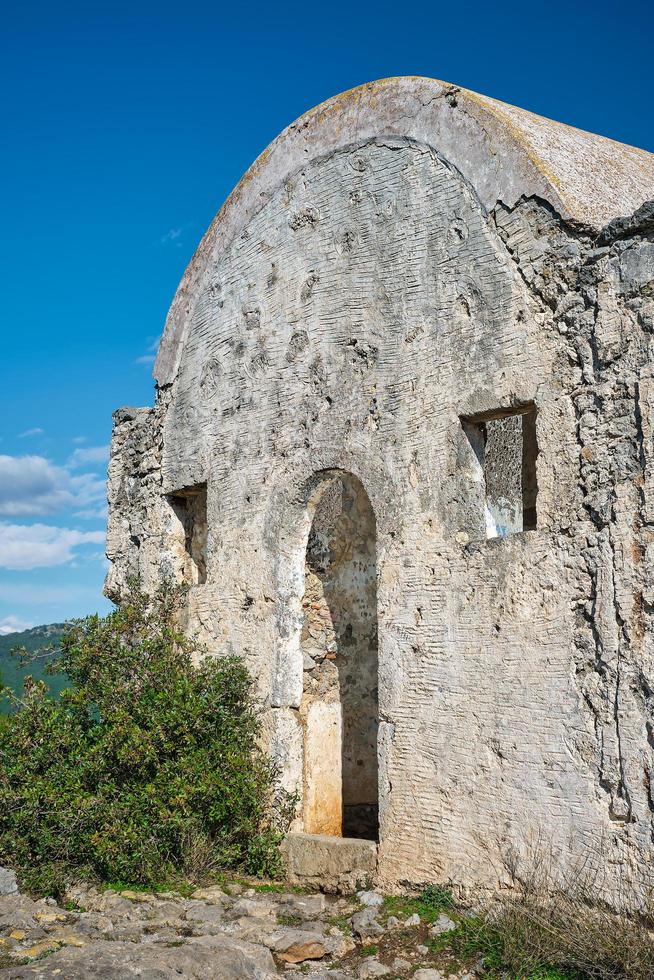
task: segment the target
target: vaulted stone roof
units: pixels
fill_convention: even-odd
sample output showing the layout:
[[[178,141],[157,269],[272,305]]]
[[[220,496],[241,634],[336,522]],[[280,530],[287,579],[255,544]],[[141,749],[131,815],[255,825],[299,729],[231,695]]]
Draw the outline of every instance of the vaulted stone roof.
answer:
[[[187,325],[207,267],[241,231],[285,178],[300,171],[307,162],[375,139],[398,138],[430,147],[460,172],[488,211],[500,202],[510,208],[523,197],[544,198],[563,218],[598,231],[615,217],[628,216],[643,203],[654,198],[654,154],[588,133],[441,81],[419,77],[400,77],[371,82],[337,96],[314,108],[284,130],[256,160],[219,211],[200,244],[183,277],[169,313],[154,372],[160,386],[174,381]]]

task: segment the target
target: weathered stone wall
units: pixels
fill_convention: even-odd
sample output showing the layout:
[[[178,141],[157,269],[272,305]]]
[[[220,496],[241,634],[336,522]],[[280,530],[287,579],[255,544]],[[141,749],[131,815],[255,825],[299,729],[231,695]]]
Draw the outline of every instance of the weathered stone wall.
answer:
[[[165,512],[161,486],[161,420],[164,404],[163,400],[156,408],[122,408],[115,412],[108,478],[108,496],[110,507],[106,550],[110,565],[105,585],[105,593],[116,603],[124,593],[130,578],[140,578],[145,589],[156,587],[163,569],[156,557],[163,537],[168,537],[162,518]]]
[[[182,576],[186,559],[169,501],[187,489],[207,484],[206,583],[191,588],[187,616],[213,653],[241,653],[255,672],[266,704],[268,736],[289,789],[306,790],[303,712],[314,681],[305,672],[309,627],[303,602],[320,585],[305,574],[307,542],[328,474],[339,470],[360,482],[370,500],[376,526],[378,652],[380,875],[385,885],[451,879],[464,883],[509,884],[545,853],[555,873],[571,876],[581,862],[599,872],[598,890],[610,891],[622,879],[631,903],[651,884],[654,826],[651,611],[654,544],[651,335],[654,327],[652,209],[601,232],[560,218],[551,205],[534,196],[486,209],[472,186],[431,145],[385,136],[314,155],[271,190],[241,232],[216,255],[188,309],[189,325],[175,380],[160,387],[156,409],[117,416],[110,479],[109,587],[116,595],[128,570],[138,567],[152,580],[162,566]],[[523,487],[523,501],[536,512],[536,529],[489,538],[486,510],[488,489],[465,420],[526,410],[535,407],[537,490]],[[521,434],[513,418],[498,429],[514,464],[495,476],[517,489]]]

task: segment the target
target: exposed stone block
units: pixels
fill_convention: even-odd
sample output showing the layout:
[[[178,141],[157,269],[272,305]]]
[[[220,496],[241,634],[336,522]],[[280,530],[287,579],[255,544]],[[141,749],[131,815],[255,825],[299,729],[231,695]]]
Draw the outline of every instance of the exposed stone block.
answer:
[[[303,833],[292,833],[287,835],[282,846],[288,877],[291,883],[331,893],[351,893],[358,888],[369,886],[376,875],[377,865],[377,846],[373,841]]]

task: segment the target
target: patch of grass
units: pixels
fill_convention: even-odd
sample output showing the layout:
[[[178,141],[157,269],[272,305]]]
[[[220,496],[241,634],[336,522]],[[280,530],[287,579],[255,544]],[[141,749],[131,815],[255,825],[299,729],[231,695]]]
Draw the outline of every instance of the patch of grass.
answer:
[[[197,883],[183,879],[176,878],[147,886],[141,883],[118,881],[111,881],[101,882],[96,886],[102,894],[109,890],[119,893],[126,891],[130,891],[141,894],[153,894],[158,895],[164,893],[173,892],[184,898],[188,898],[200,887]],[[71,909],[71,911],[79,911],[79,909]],[[206,887],[206,881],[203,886]]]
[[[480,956],[489,977],[509,977],[513,980],[651,980],[654,976],[654,945],[647,923],[639,922],[595,908],[565,894],[549,895],[526,894],[494,906],[477,916],[460,919],[456,930],[430,941],[433,952],[450,951],[462,962]]]
[[[439,913],[454,908],[454,901],[451,888],[447,886],[435,884],[426,886],[420,896],[421,903],[429,908],[438,909]]]
[[[132,891],[136,893],[145,893],[149,894],[158,891],[164,891],[169,890],[163,885],[152,885],[146,886],[142,884],[123,881],[110,881],[104,882],[98,887],[101,892],[109,890],[119,893],[125,891]]]
[[[88,912],[86,908],[73,901],[66,901],[62,906],[65,911],[77,913],[83,913]]]
[[[414,946],[418,940],[415,928],[411,927],[406,929],[393,929],[392,936],[395,942],[403,946]]]
[[[175,882],[174,885],[170,885],[166,887],[155,889],[156,893],[165,892],[177,892],[182,898],[190,898],[193,892],[197,890],[197,885],[189,882]]]
[[[384,900],[382,911],[387,917],[392,915],[400,919],[406,918],[413,914],[419,914],[422,923],[433,924],[441,913],[452,911],[454,903],[452,893],[449,887],[438,885],[427,886],[418,896],[387,896]]]
[[[451,932],[434,937],[428,937],[424,940],[424,944],[432,954],[436,955],[451,948],[451,941],[453,933]]]
[[[593,906],[587,896],[558,894],[544,896],[527,894],[524,898],[507,906],[497,925],[503,936],[505,958],[509,963],[519,961],[521,949],[552,971],[557,968],[568,978],[575,980],[650,980],[654,977],[654,912],[631,919]]]
[[[428,944],[431,949],[441,951],[445,949],[451,950],[460,960],[464,961],[476,956],[483,956],[485,968],[493,970],[498,969],[503,965],[503,942],[501,934],[494,929],[482,916],[459,919],[456,929],[430,940]]]
[[[343,915],[333,916],[329,917],[327,921],[329,925],[339,928],[345,935],[350,936],[352,935],[352,930],[349,921],[351,917],[351,914],[345,914]]]
[[[36,956],[29,960],[30,963],[36,963],[45,960],[53,954],[61,949],[62,945],[61,943],[56,944],[58,945],[54,945],[50,948],[44,950]]]
[[[361,947],[360,952],[361,956],[367,957],[376,955],[379,951],[379,945],[371,944],[366,946]]]
[[[537,971],[527,980],[575,980],[572,974],[558,970],[557,968],[545,968]]]
[[[298,915],[287,913],[277,913],[277,921],[280,925],[292,927],[299,927],[304,921],[302,917]]]
[[[390,896],[384,900],[383,913],[401,918],[417,913],[425,924],[434,923],[441,913],[446,913],[456,925],[450,932],[422,940],[434,958],[446,957],[447,965],[469,970],[474,962],[482,960],[486,980],[654,980],[654,909],[637,917],[619,915],[593,902],[593,890],[577,880],[574,887],[566,891],[547,882],[525,887],[521,893],[488,904],[471,915],[455,907],[450,889],[434,886],[415,896]],[[391,933],[396,943],[404,935],[395,931]]]
[[[245,889],[253,889],[255,892],[265,894],[265,893],[278,894],[293,892],[305,893],[304,889],[297,887],[292,888],[282,881],[274,880],[263,881],[254,879],[249,877],[230,875],[222,873],[211,876],[211,881],[221,887],[225,888],[230,885],[238,884]]]

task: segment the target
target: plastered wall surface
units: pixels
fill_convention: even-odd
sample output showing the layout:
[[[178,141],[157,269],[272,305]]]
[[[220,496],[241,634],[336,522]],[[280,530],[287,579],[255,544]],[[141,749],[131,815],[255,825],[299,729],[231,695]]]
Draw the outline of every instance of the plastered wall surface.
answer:
[[[637,905],[652,882],[654,851],[652,589],[652,331],[654,327],[654,208],[646,206],[601,228],[561,217],[550,200],[532,194],[492,205],[438,148],[420,140],[382,134],[331,150],[315,146],[303,164],[282,175],[235,236],[210,255],[184,310],[187,323],[174,376],[160,383],[155,407],[116,412],[110,473],[109,594],[118,599],[129,574],[138,571],[148,587],[165,574],[188,575],[188,541],[203,542],[205,531],[189,534],[173,505],[179,491],[206,485],[206,582],[192,585],[185,621],[215,655],[238,652],[250,664],[266,707],[266,733],[287,787],[306,793],[304,711],[307,704],[307,543],[327,480],[340,470],[363,488],[372,508],[375,532],[378,724],[379,876],[385,886],[452,879],[467,887],[509,885],[545,854],[556,874],[571,876],[582,861],[600,872],[599,889]],[[484,474],[462,419],[534,405],[537,446],[536,528],[488,538]],[[520,425],[503,425],[511,487],[518,485]]]

